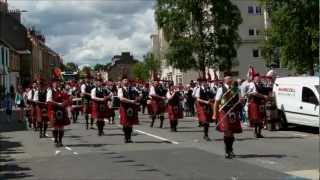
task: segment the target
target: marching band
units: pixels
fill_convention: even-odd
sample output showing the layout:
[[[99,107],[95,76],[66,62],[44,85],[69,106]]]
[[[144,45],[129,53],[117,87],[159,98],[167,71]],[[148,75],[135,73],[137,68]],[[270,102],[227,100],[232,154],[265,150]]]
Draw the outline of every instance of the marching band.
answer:
[[[216,80],[212,81],[202,78],[198,78],[198,85],[191,84],[186,91],[182,85],[176,86],[171,82],[156,79],[153,83],[144,83],[132,81],[125,76],[122,77],[121,83],[106,82],[99,76],[93,81],[92,77],[88,75],[82,83],[75,80],[68,82],[63,82],[60,77],[59,70],[54,72],[55,77],[50,84],[45,82],[41,79],[33,82],[31,87],[27,93],[28,99],[27,103],[29,127],[39,131],[39,137],[42,138],[48,137],[47,132],[48,127],[53,128],[52,132],[54,140],[55,146],[59,147],[63,146],[62,141],[64,134],[64,127],[68,125],[72,122],[77,124],[79,115],[83,115],[86,122],[86,129],[89,129],[89,123],[92,130],[95,122],[98,130],[98,136],[103,136],[104,132],[105,122],[115,123],[116,112],[119,112],[119,122],[123,130],[125,143],[133,143],[131,136],[133,132],[133,126],[139,125],[139,112],[145,113],[145,107],[150,117],[150,127],[153,127],[157,117],[160,121],[159,127],[163,129],[166,112],[168,118],[171,132],[178,132],[178,120],[184,118],[184,112],[186,107],[189,112],[185,115],[190,116],[197,114],[199,126],[203,127],[203,139],[210,142],[209,133],[210,123],[214,122],[218,131],[223,133],[224,137],[225,151],[225,158],[230,159],[234,157],[233,144],[235,140],[235,134],[242,133],[241,121],[243,116],[242,112],[244,105],[248,102],[248,117],[251,127],[255,128],[254,135],[258,138],[263,138],[261,131],[265,124],[265,108],[263,107],[269,99],[268,93],[261,84],[261,78],[257,73],[251,82],[248,83],[248,91],[246,96],[244,96],[237,82],[232,80],[231,75],[225,74],[223,81]],[[194,108],[196,113],[192,112]]]

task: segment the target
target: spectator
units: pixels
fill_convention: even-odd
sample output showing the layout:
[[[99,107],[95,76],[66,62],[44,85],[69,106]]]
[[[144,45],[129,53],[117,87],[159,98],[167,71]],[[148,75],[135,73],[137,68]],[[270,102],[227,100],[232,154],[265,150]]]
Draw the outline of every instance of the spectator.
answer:
[[[12,111],[13,101],[9,92],[5,97],[4,102],[5,106],[6,118],[7,122],[10,122],[11,121]]]
[[[18,116],[18,120],[19,122],[23,122],[24,116],[25,100],[24,102],[23,92],[21,87],[18,87],[18,89],[15,96],[15,103],[18,108],[18,112],[17,110]]]

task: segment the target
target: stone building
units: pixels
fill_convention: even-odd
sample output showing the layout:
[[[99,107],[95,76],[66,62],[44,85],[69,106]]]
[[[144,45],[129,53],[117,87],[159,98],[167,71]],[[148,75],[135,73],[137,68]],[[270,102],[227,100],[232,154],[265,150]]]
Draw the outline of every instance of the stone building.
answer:
[[[117,55],[112,58],[112,60],[111,64],[108,65],[107,70],[108,75],[107,76],[109,81],[116,81],[121,80],[122,75],[125,74],[126,74],[128,78],[132,80],[136,79],[134,74],[133,71],[133,67],[137,62],[138,64],[138,60],[135,60],[133,56],[129,53],[131,52],[124,52],[120,55]]]

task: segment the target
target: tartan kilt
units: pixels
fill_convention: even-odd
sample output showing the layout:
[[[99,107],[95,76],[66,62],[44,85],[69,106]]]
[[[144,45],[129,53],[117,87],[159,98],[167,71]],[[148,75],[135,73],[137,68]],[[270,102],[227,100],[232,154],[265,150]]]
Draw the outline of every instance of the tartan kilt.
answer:
[[[137,105],[133,105],[125,103],[121,103],[120,106],[120,110],[119,108],[120,114],[120,124],[124,126],[131,126],[139,124],[138,113],[138,107]]]
[[[265,106],[264,101],[262,101],[259,103],[251,99],[248,103],[248,116],[250,124],[250,126],[253,126],[255,124],[263,124],[266,116]]]
[[[68,113],[67,108],[59,107],[52,105],[54,104],[49,103],[48,106],[48,116],[52,126],[58,128],[60,128],[70,124],[71,123],[69,117],[68,118]],[[60,120],[58,122],[57,117],[58,114],[63,116],[64,117]]]
[[[155,114],[158,115],[164,113],[165,113],[166,109],[166,105],[164,101],[163,100],[159,100],[153,99],[151,101],[150,107],[151,105],[150,111],[151,109],[151,114]]]
[[[92,112],[92,101],[90,100],[91,101],[84,100],[83,103],[83,112],[87,114],[91,114]]]
[[[40,104],[40,103],[36,105],[37,122],[42,122],[42,120],[48,121],[49,120],[48,117],[48,108],[47,104]]]
[[[220,111],[219,114],[219,120],[217,128],[218,131],[223,132],[228,131],[234,133],[242,133],[241,120],[239,112],[234,112],[232,111],[229,115],[225,116],[226,113],[224,111]]]
[[[183,117],[183,111],[181,106],[179,105],[172,105],[168,104],[167,109],[168,115],[168,119],[171,121],[179,119],[182,119]]]
[[[197,112],[197,114],[199,122],[204,123],[210,123],[212,118],[213,113],[212,112],[211,106],[209,105],[197,102],[196,106]]]
[[[95,119],[101,119],[110,117],[112,113],[110,108],[109,107],[107,102],[101,102],[93,101],[92,104],[92,109],[91,114],[92,112],[92,117]]]

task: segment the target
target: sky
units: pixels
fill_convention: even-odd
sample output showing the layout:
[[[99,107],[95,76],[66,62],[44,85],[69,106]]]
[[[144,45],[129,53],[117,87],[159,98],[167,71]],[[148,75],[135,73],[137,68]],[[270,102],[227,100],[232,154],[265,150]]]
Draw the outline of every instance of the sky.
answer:
[[[46,36],[46,42],[48,46],[60,54],[65,62],[74,62],[79,65],[87,64],[92,65],[99,63],[105,64],[110,61],[113,56],[119,54],[124,51],[130,51],[136,59],[139,59],[151,49],[151,42],[150,35],[155,32],[156,27],[154,17],[154,8],[155,0],[8,0],[9,8],[14,9],[26,10],[22,16],[22,21],[27,27],[34,26]]]

